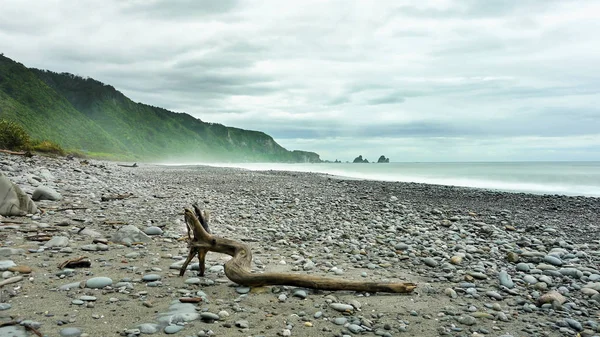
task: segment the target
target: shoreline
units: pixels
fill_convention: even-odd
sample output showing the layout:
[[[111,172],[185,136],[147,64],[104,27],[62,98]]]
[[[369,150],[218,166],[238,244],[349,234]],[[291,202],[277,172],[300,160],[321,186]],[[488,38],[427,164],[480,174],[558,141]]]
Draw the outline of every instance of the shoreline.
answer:
[[[559,183],[523,182],[492,180],[484,180],[475,177],[461,176],[452,177],[448,176],[431,176],[405,175],[401,172],[392,173],[383,171],[371,171],[367,172],[347,170],[339,170],[338,167],[362,168],[366,165],[346,163],[340,164],[325,163],[317,164],[292,164],[270,163],[200,163],[198,164],[155,164],[168,167],[176,167],[181,166],[188,167],[201,166],[244,169],[251,171],[287,171],[291,172],[323,174],[342,179],[412,183],[482,189],[501,192],[534,194],[535,195],[556,195],[575,196],[600,198],[600,186],[566,185]],[[556,164],[580,164],[586,162],[549,162]],[[374,164],[379,168],[387,168],[389,164]],[[414,165],[423,163],[394,163],[399,164]],[[451,163],[449,164],[465,165],[471,163]],[[539,164],[538,162],[524,163],[529,164]],[[514,163],[503,163],[509,166]],[[490,163],[476,163],[486,165]],[[502,163],[491,163],[493,164],[504,164]],[[516,164],[523,164],[522,161]],[[598,162],[589,162],[595,164]]]
[[[600,199],[600,195],[566,194],[568,193],[551,193],[535,191],[530,191],[515,189],[508,189],[492,188],[471,186],[459,185],[443,184],[424,182],[379,179],[355,177],[351,176],[327,173],[327,172],[280,169],[256,169],[245,167],[241,164],[240,165],[234,164],[218,164],[215,163],[211,164],[147,164],[159,167],[164,167],[175,168],[182,167],[186,168],[203,167],[230,169],[237,169],[252,172],[262,172],[266,173],[273,172],[281,172],[309,174],[319,175],[328,178],[340,180],[376,182],[407,184],[415,184],[419,185],[455,188],[470,190],[476,190],[503,193],[519,194],[537,196],[548,196],[563,197]]]
[[[88,165],[60,158],[20,158],[0,155],[0,170],[29,194],[39,185],[49,186],[62,194],[62,200],[38,202],[44,212],[28,216],[0,218],[0,266],[7,261],[33,269],[28,273],[2,271],[3,279],[24,275],[23,279],[5,287],[0,304],[0,323],[13,319],[33,320],[43,334],[57,337],[64,328],[78,328],[82,333],[77,336],[138,336],[141,328],[180,329],[179,336],[237,335],[252,336],[288,335],[295,336],[385,335],[454,336],[481,334],[512,336],[548,334],[593,336],[600,331],[595,314],[600,311],[600,296],[595,288],[600,286],[600,202],[598,198],[518,194],[457,187],[411,183],[337,179],[314,173],[261,171],[203,166],[178,167],[142,164],[135,168],[121,167],[115,162],[90,160]],[[248,289],[234,284],[224,276],[222,264],[230,257],[214,253],[207,255],[207,273],[203,277],[190,269],[180,278],[177,269],[187,254],[186,244],[178,239],[186,235],[181,211],[195,202],[211,211],[212,229],[216,235],[248,243],[253,250],[253,272],[291,272],[357,280],[413,282],[419,286],[413,295],[401,295],[319,291],[282,286]],[[115,234],[127,225],[152,234],[138,244],[117,243]],[[78,256],[88,256],[92,266],[62,272],[55,266]],[[58,246],[46,247],[49,241],[32,241],[27,238],[41,233],[64,238]],[[562,304],[543,304],[538,298],[555,290],[566,299]],[[96,289],[87,286],[88,280],[97,277],[109,278],[113,284]],[[175,305],[182,296],[203,297],[202,303],[186,306]],[[349,304],[352,309],[345,312],[336,311],[330,303]],[[133,194],[123,199],[101,201],[102,196]],[[66,285],[85,281],[85,286],[59,290]],[[200,319],[201,314],[218,319]]]

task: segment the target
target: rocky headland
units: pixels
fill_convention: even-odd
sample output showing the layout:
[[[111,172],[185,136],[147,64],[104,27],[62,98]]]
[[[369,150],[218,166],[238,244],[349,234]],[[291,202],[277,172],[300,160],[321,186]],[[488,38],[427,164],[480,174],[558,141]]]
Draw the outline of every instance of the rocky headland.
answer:
[[[600,334],[600,198],[521,194],[421,184],[346,180],[318,174],[269,171],[261,172],[199,166],[177,167],[146,165],[123,167],[119,163],[0,155],[0,169],[5,179],[0,188],[10,189],[9,180],[23,192],[16,199],[20,209],[0,218],[0,336],[124,336],[175,334],[181,336],[526,336],[593,336]],[[230,256],[208,253],[206,276],[198,276],[196,259],[184,277],[177,276],[187,254],[183,209],[194,203],[211,211],[211,229],[214,234],[249,244],[254,252],[253,271],[295,272],[354,280],[413,282],[418,286],[412,294],[336,292],[280,286],[250,288],[234,284],[224,275],[223,266]]]

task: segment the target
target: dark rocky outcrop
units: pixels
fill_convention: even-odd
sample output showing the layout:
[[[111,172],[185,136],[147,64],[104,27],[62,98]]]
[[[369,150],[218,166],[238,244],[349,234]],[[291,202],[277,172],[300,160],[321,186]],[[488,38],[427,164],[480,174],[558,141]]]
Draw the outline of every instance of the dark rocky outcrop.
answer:
[[[362,155],[360,155],[354,159],[353,163],[369,163],[369,161],[365,158],[363,159]]]
[[[389,163],[389,158],[387,158],[383,155],[381,155],[378,160],[377,163]]]

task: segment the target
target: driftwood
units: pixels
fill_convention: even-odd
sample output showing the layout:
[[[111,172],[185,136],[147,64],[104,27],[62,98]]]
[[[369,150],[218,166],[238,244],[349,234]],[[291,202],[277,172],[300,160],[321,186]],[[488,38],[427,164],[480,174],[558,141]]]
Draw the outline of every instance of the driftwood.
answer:
[[[225,263],[224,270],[227,277],[232,281],[240,285],[256,287],[271,285],[285,285],[324,290],[346,290],[364,292],[410,293],[416,288],[416,284],[410,283],[364,282],[330,278],[311,275],[288,273],[251,273],[250,269],[252,258],[251,250],[247,245],[233,240],[218,237],[211,234],[208,225],[208,214],[202,211],[194,204],[194,210],[186,209],[184,214],[188,232],[188,246],[190,250],[187,258],[181,268],[179,275],[183,276],[187,267],[197,254],[199,261],[199,274],[203,277],[205,270],[205,258],[208,251],[223,253],[233,257]]]
[[[83,256],[81,256],[81,257],[65,261],[58,266],[59,269],[70,268],[87,268],[91,267],[91,262],[87,257]]]
[[[134,195],[131,193],[127,193],[125,194],[120,194],[108,196],[103,196],[101,197],[101,201],[106,202],[106,201],[119,200],[126,199],[131,197]]]
[[[2,149],[0,149],[0,153],[5,153],[11,155],[19,155],[27,157],[32,157],[33,155],[30,151],[26,151],[22,152],[13,151]]]
[[[118,164],[118,166],[123,167],[127,167],[134,168],[138,167],[137,163],[133,163],[135,164],[129,165]]]

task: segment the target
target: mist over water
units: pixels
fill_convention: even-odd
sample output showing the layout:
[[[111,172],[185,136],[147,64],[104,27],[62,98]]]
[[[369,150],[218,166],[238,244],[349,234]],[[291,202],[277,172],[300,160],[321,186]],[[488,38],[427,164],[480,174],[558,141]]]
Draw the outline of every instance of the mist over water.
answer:
[[[223,163],[199,164],[220,167],[232,167],[258,171],[269,170],[322,173],[345,178],[385,181],[395,181],[470,187],[513,192],[523,192],[539,194],[555,194],[589,196],[600,197],[600,162],[474,162],[470,163],[413,163],[363,164],[344,163],[298,164],[263,163]]]

